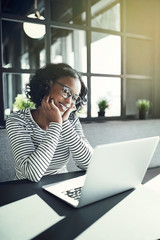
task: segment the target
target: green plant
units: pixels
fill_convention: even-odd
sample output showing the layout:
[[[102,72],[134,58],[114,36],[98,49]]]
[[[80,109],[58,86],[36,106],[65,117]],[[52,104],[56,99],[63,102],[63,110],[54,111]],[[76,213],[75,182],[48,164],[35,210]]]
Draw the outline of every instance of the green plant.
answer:
[[[35,108],[35,104],[32,102],[27,98],[23,95],[22,94],[18,94],[15,98],[15,102],[13,104],[13,109],[16,110],[21,110],[27,108],[31,108],[31,109]]]
[[[139,112],[148,112],[150,108],[150,101],[146,99],[141,99],[137,100],[137,105]]]
[[[98,107],[100,112],[104,112],[107,107],[108,109],[109,105],[107,99],[104,98],[104,99],[99,100],[98,103]]]

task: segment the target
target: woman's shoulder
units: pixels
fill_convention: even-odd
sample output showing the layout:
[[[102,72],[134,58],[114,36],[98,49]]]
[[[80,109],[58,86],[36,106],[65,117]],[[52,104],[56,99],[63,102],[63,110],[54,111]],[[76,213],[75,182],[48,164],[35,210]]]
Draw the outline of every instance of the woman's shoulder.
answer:
[[[28,109],[19,110],[11,113],[8,117],[8,119],[16,118],[25,119],[26,116],[30,114],[30,109],[26,108]]]
[[[22,109],[24,110],[15,111],[17,112],[12,112],[8,117],[6,121],[6,125],[8,125],[9,122],[11,124],[12,122],[16,123],[17,122],[24,122],[22,123],[26,122],[26,120],[30,118],[30,109]]]

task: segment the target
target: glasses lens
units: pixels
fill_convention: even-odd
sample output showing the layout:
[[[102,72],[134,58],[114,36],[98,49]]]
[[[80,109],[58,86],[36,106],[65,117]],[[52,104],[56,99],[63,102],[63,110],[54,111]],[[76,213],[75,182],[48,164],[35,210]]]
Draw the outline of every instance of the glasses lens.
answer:
[[[62,96],[65,98],[70,98],[68,97],[72,96],[72,94],[70,90],[71,89],[69,89],[65,87],[64,87],[62,91]]]
[[[82,99],[78,96],[78,98],[75,94],[74,96],[71,90],[72,89],[66,88],[68,87],[63,87],[62,94],[62,95],[64,98],[68,98],[72,96],[72,102],[77,105],[77,104],[81,103]]]

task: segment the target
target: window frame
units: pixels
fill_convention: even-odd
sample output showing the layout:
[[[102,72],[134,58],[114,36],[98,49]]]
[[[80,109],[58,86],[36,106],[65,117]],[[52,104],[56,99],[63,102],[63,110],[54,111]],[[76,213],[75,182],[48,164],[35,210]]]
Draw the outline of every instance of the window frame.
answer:
[[[151,81],[151,101],[155,100],[154,99],[154,76],[135,75],[127,74],[126,64],[127,54],[127,48],[126,46],[128,38],[131,38],[140,40],[151,41],[153,48],[153,53],[155,53],[154,44],[154,38],[143,35],[127,32],[126,25],[126,0],[115,1],[115,3],[120,2],[120,13],[121,31],[116,31],[102,28],[92,27],[91,24],[91,0],[87,0],[86,19],[86,25],[82,26],[82,25],[71,24],[53,21],[51,20],[50,9],[51,4],[49,0],[45,2],[45,19],[43,23],[37,19],[30,19],[24,16],[13,15],[4,13],[1,10],[0,25],[0,45],[1,49],[0,64],[0,127],[5,125],[4,113],[3,90],[3,73],[17,73],[21,74],[24,73],[28,73],[33,74],[36,69],[5,68],[2,65],[3,50],[2,41],[2,20],[21,22],[31,22],[40,24],[44,24],[46,28],[45,43],[46,63],[51,61],[50,49],[51,45],[51,29],[54,27],[64,29],[71,29],[82,30],[86,31],[87,62],[87,72],[81,72],[82,76],[86,76],[87,80],[88,93],[87,114],[87,118],[81,118],[82,121],[93,121],[119,119],[126,119],[132,117],[134,118],[136,116],[126,116],[126,87],[128,79],[135,79]],[[119,77],[121,80],[121,115],[118,117],[104,117],[100,118],[96,117],[91,117],[91,78],[95,76],[104,77]],[[121,37],[121,74],[117,75],[113,74],[109,74],[91,73],[91,33],[93,32],[104,33],[119,36]],[[151,115],[153,115],[153,111],[152,109]],[[1,9],[1,2],[0,4],[0,11]],[[154,68],[154,62],[153,65]]]

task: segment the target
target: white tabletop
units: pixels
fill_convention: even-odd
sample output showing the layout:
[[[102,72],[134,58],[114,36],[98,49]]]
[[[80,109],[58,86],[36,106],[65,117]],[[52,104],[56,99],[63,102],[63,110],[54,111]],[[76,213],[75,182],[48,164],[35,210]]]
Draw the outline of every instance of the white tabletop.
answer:
[[[135,190],[118,204],[108,212],[81,234],[75,240],[85,239],[90,240],[90,239],[95,240],[99,239],[100,240],[113,240],[117,239],[124,240],[151,240],[160,239],[160,175],[151,180],[147,184],[141,186]]]

